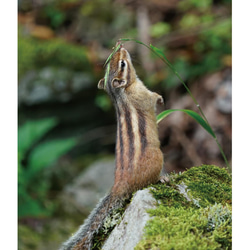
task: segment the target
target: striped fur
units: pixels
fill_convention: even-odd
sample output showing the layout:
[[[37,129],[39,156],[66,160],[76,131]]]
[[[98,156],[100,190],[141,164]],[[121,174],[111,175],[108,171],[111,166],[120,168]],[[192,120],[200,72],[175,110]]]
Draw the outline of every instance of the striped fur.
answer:
[[[116,109],[117,123],[116,150],[116,160],[115,181],[110,193],[102,200],[83,225],[79,229],[77,233],[73,236],[63,245],[62,250],[70,250],[91,249],[94,235],[98,233],[103,224],[104,219],[115,209],[122,207],[125,199],[131,197],[132,193],[137,190],[156,182],[159,178],[163,163],[163,158],[158,137],[155,111],[156,103],[162,103],[162,97],[148,90],[140,80],[138,79],[129,54],[121,45],[120,48],[113,56],[110,62],[110,70],[106,87],[103,79],[98,83],[98,87],[106,90],[113,102]]]

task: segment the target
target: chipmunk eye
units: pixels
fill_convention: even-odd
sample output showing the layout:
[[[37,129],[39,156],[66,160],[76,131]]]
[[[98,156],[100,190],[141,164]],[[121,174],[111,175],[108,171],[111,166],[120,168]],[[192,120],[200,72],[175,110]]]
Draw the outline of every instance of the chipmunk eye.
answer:
[[[126,65],[125,61],[123,60],[121,60],[121,68],[123,69]]]

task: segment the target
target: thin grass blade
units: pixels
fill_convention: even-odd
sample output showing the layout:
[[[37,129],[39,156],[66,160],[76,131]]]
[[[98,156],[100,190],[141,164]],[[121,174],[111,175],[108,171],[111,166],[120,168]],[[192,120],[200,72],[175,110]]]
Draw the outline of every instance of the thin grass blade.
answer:
[[[118,44],[113,51],[109,56],[105,62],[104,64],[104,68],[107,64],[107,62],[108,64],[113,55],[117,52],[121,45],[122,44]]]
[[[117,52],[121,45],[120,42],[115,48],[111,54],[109,56],[105,62],[104,67],[107,65],[106,72],[104,78],[104,86],[105,88],[108,80],[108,79],[110,68],[110,61],[113,55]]]

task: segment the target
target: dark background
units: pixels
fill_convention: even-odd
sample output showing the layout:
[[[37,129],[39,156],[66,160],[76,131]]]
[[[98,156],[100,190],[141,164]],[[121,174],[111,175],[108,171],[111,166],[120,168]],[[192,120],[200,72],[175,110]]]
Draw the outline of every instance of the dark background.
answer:
[[[73,218],[64,211],[59,198],[64,187],[94,161],[114,154],[116,122],[113,106],[105,92],[97,89],[97,83],[104,75],[103,65],[119,38],[135,38],[147,44],[151,43],[162,50],[184,80],[197,100],[216,134],[231,166],[231,43],[231,1],[223,0],[208,0],[166,1],[150,0],[146,1],[100,0],[91,1],[67,0],[18,0],[18,149],[19,249],[55,249],[65,239],[82,217],[81,212]],[[164,168],[168,172],[180,172],[195,165],[206,164],[213,164],[224,167],[225,163],[214,139],[198,124],[188,116],[179,112],[169,116],[159,124],[159,133],[165,160]],[[158,111],[166,109],[191,109],[198,112],[197,108],[181,83],[168,67],[144,47],[133,42],[126,42],[125,46],[130,52],[139,77],[149,89],[162,95],[166,105]]]

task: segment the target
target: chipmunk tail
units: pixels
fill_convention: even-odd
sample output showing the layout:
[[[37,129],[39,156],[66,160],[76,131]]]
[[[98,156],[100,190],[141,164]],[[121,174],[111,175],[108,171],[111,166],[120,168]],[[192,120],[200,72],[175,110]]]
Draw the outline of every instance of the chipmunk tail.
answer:
[[[102,227],[104,223],[106,217],[112,213],[112,211],[113,211],[122,207],[123,207],[125,200],[124,198],[116,197],[115,197],[110,193],[102,199],[101,199],[99,203],[89,216],[85,221],[83,225],[79,227],[78,231],[71,237],[61,246],[60,250],[89,250],[91,249],[93,245],[93,241],[94,237],[99,231]]]

